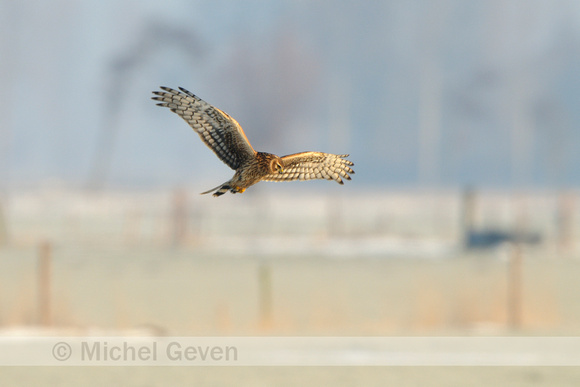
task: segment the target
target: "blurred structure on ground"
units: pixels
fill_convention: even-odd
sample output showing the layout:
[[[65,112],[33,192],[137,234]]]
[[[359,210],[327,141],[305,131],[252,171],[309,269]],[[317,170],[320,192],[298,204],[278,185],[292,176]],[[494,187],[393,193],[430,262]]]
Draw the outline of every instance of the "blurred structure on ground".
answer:
[[[3,207],[9,238],[1,251],[0,326],[50,324],[54,326],[119,330],[147,327],[168,334],[374,334],[378,335],[456,333],[550,332],[576,334],[580,319],[580,308],[574,297],[580,290],[577,275],[580,271],[579,251],[575,244],[580,230],[574,191],[562,196],[552,192],[475,192],[475,197],[452,191],[430,192],[419,191],[361,192],[347,196],[310,193],[249,193],[216,199],[182,188],[172,190],[94,193],[57,189],[15,195]],[[490,229],[500,234],[513,235],[522,232],[539,236],[531,245],[517,240],[475,249],[465,245],[465,234]],[[50,319],[43,315],[39,271],[39,258],[49,243],[50,253]],[[562,215],[562,205],[569,210]]]

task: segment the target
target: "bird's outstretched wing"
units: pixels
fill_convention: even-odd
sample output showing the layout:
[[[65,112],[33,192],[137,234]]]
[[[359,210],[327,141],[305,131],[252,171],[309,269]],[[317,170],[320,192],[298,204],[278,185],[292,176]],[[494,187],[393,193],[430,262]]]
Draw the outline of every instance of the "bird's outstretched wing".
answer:
[[[304,180],[319,179],[334,180],[343,185],[342,177],[347,180],[351,180],[350,174],[354,174],[354,170],[349,167],[355,165],[350,161],[345,159],[349,154],[339,155],[318,152],[303,152],[282,157],[284,171],[281,173],[274,173],[266,175],[262,180],[271,181],[283,181]]]
[[[205,144],[226,164],[235,171],[244,161],[254,157],[256,153],[238,122],[226,113],[206,102],[187,90],[180,87],[180,91],[165,87],[159,87],[164,91],[154,91],[155,96],[151,99],[158,101],[157,105],[168,108],[187,122],[200,137]]]

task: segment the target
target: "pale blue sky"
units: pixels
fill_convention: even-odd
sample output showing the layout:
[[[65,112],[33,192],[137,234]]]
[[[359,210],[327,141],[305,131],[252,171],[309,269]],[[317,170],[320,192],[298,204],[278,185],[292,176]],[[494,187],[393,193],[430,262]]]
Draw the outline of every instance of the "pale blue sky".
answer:
[[[0,94],[0,173],[4,187],[33,186],[54,180],[82,187],[95,173],[94,163],[107,161],[100,178],[108,186],[152,186],[220,182],[232,172],[208,151],[183,121],[149,102],[150,92],[160,85],[183,86],[230,113],[241,122],[256,148],[282,154],[311,150],[351,154],[356,164],[356,186],[458,186],[469,184],[484,186],[576,186],[579,182],[580,113],[576,107],[580,96],[580,3],[571,0],[545,1],[510,0],[468,1],[457,0],[360,2],[304,1],[85,1],[65,0],[16,2],[0,0],[0,80],[4,86]]]

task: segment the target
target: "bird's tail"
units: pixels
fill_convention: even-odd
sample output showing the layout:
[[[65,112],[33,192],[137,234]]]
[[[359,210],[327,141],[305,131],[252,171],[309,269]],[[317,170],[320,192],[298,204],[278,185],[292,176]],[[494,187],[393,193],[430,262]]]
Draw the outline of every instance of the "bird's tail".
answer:
[[[218,197],[226,193],[227,191],[232,189],[233,188],[229,185],[230,181],[228,181],[213,188],[207,191],[201,193],[201,195],[210,193],[214,191],[216,191],[213,195],[214,197]]]

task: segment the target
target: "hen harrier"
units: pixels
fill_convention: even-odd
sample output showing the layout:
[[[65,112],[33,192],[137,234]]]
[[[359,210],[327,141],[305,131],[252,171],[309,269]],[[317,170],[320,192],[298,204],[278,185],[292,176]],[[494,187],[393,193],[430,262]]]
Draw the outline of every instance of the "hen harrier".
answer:
[[[154,91],[155,96],[151,99],[161,102],[157,106],[167,107],[187,122],[199,135],[202,140],[226,165],[235,170],[234,176],[228,181],[202,194],[214,192],[213,196],[217,197],[229,191],[233,193],[242,193],[250,186],[260,181],[286,181],[320,179],[334,180],[343,185],[342,178],[350,180],[349,174],[355,174],[350,166],[355,165],[350,161],[345,159],[349,154],[339,155],[317,152],[303,152],[280,157],[273,154],[255,151],[237,121],[226,113],[214,107],[187,90],[180,87],[181,92],[164,86],[160,88],[164,91]]]

